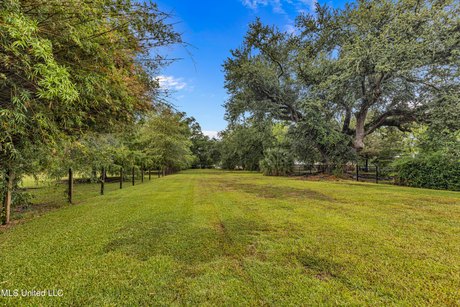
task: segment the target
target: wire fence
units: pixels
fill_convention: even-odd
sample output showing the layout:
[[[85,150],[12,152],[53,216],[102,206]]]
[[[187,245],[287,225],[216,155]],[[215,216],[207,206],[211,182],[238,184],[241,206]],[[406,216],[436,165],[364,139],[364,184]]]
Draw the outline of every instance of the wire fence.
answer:
[[[13,218],[17,219],[30,216],[51,209],[61,207],[67,204],[77,204],[96,196],[100,195],[104,195],[120,189],[124,189],[151,181],[175,172],[171,170],[145,169],[139,167],[121,168],[114,167],[106,169],[103,168],[90,174],[69,169],[66,176],[58,180],[54,180],[42,178],[39,180],[29,177],[24,178],[19,191],[13,204],[12,210]]]
[[[385,183],[389,183],[394,184],[395,182],[392,168],[388,166],[380,166],[375,164],[371,165],[367,164],[362,165],[358,164],[342,164],[344,165],[315,163],[316,164],[296,164],[293,170],[293,174],[297,176],[314,176],[324,174],[334,174],[347,179],[366,182]]]
[[[121,168],[117,171],[112,169],[108,169],[102,168],[98,177],[94,174],[88,178],[75,176],[73,170],[69,168],[67,179],[61,180],[60,184],[66,185],[66,197],[68,202],[72,203],[78,198],[78,194],[76,186],[80,187],[82,191],[87,190],[92,187],[91,194],[98,194],[103,195],[108,192],[118,189],[122,189],[128,186],[134,186],[138,184],[144,183],[144,181],[153,179],[151,177],[161,177],[172,173],[168,171],[153,170],[135,167],[130,168]],[[94,188],[94,186],[98,186],[98,188]]]
[[[139,167],[113,167],[105,169],[95,170],[90,174],[69,169],[66,176],[58,180],[44,180],[36,181],[31,178],[24,180],[19,194],[19,198],[14,201],[12,210],[15,219],[35,214],[50,209],[61,207],[67,204],[77,204],[99,195],[104,195],[117,190],[132,187],[174,173],[173,170],[146,169]],[[298,164],[294,166],[294,176],[310,176],[336,174],[343,178],[359,181],[381,183],[395,183],[391,168],[374,165],[367,165],[347,164],[341,165],[317,163],[313,164]]]

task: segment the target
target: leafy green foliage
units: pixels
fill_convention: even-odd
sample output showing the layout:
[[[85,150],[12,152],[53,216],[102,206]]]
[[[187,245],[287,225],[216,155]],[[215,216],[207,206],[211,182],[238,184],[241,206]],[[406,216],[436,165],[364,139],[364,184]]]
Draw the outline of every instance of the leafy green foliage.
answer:
[[[191,166],[193,168],[210,168],[217,165],[220,161],[220,152],[218,146],[218,140],[214,139],[210,139],[208,136],[204,135],[198,122],[193,118],[189,118],[189,126],[191,131],[191,135],[190,139],[192,143],[191,150],[195,158]]]
[[[268,148],[264,153],[264,158],[260,162],[260,168],[264,175],[277,176],[285,176],[291,174],[293,169],[294,164],[294,160],[291,153],[287,150],[282,148]]]
[[[140,126],[139,135],[139,141],[142,145],[143,151],[148,158],[153,162],[153,165],[162,169],[174,169],[178,170],[188,168],[191,164],[193,160],[193,156],[190,149],[192,145],[190,138],[191,133],[188,124],[187,119],[183,117],[183,114],[177,113],[169,108],[160,108],[159,110],[148,114]]]
[[[405,140],[408,140],[410,136],[408,133],[404,133],[393,127],[382,127],[369,136],[365,139],[365,147],[360,153],[360,157],[367,166],[369,163],[377,163],[381,167],[389,165],[396,159],[405,154],[407,154],[405,146]]]
[[[249,123],[239,124],[233,125],[232,127],[221,133],[222,140],[220,146],[222,167],[226,169],[232,169],[239,168],[252,171],[259,170],[259,162],[264,158],[264,150],[270,148],[274,142],[274,137],[272,133],[272,127],[269,122],[263,125],[253,125]]]
[[[317,105],[311,104],[305,107],[305,114],[308,114],[309,120],[301,121],[295,125],[291,126],[288,136],[291,141],[293,151],[300,160],[311,163],[319,161],[325,163],[335,163],[340,164],[355,159],[355,154],[351,149],[350,145],[351,139],[349,136],[345,135],[338,130],[335,122],[328,119]]]
[[[290,121],[299,133],[305,135],[298,147],[314,151],[324,160],[336,151],[343,156],[344,150],[335,148],[334,143],[345,144],[359,152],[365,147],[364,139],[382,127],[394,127],[407,132],[413,122],[432,123],[441,113],[445,115],[459,105],[458,94],[460,90],[459,76],[460,34],[459,28],[460,2],[452,0],[445,1],[387,0],[383,1],[365,0],[346,5],[344,9],[335,10],[317,5],[316,15],[302,15],[297,18],[297,31],[292,34],[285,33],[274,27],[264,25],[258,20],[251,24],[242,46],[238,49],[231,51],[231,56],[225,61],[226,85],[230,97],[226,104],[227,116],[232,122],[248,116],[256,120],[268,118],[276,120]],[[444,127],[454,122],[457,115],[451,115],[449,121],[443,122]]]
[[[95,148],[84,134],[91,133],[123,132],[125,125],[133,125],[146,110],[150,109],[159,92],[159,84],[154,77],[164,65],[171,62],[160,54],[160,49],[166,46],[182,43],[181,37],[167,21],[169,15],[160,11],[155,3],[148,1],[139,2],[130,0],[112,1],[98,0],[90,1],[68,0],[63,2],[59,0],[4,0],[0,5],[0,170],[11,172],[19,178],[25,173],[30,173],[45,166],[44,162],[53,164],[52,156],[63,162],[53,169],[59,173],[70,157],[76,158],[75,164],[79,164],[78,159],[91,156],[91,168],[97,167],[108,162],[96,158]],[[144,158],[137,156],[129,159],[138,161]],[[101,156],[108,157],[107,153],[100,152]]]
[[[421,155],[414,158],[407,158],[399,160],[395,164],[397,175],[397,182],[401,184],[410,186],[437,189],[442,189],[460,191],[460,160],[458,156],[456,157],[448,156],[444,154],[436,153],[429,155]]]
[[[155,46],[159,47],[180,42],[180,36],[163,21],[167,16],[152,3],[137,4],[128,0],[110,4],[103,0],[87,2],[68,1],[62,6],[59,1],[45,1],[39,0],[22,2],[11,0],[1,8],[0,37],[0,63],[2,70],[0,81],[1,112],[0,123],[3,132],[0,138],[2,153],[5,157],[20,154],[20,140],[47,144],[68,135],[74,135],[87,130],[106,130],[133,120],[138,112],[146,109],[159,83],[150,81],[152,75],[161,65],[159,59],[149,58],[150,48]]]

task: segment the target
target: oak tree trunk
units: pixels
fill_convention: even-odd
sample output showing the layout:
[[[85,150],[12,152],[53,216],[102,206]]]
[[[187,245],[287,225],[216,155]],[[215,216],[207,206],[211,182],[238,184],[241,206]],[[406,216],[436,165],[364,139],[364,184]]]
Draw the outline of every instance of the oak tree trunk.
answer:
[[[361,152],[364,148],[365,128],[365,123],[367,115],[367,111],[363,111],[357,114],[356,115],[356,129],[355,136],[353,142],[353,146],[357,152]]]

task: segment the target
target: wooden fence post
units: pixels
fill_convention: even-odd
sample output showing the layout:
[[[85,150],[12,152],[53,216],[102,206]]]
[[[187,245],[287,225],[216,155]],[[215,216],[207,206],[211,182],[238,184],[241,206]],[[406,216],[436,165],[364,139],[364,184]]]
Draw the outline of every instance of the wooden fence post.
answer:
[[[10,221],[11,206],[12,200],[12,193],[13,189],[14,175],[12,170],[8,169],[6,176],[7,176],[6,180],[6,194],[4,195],[4,199],[0,199],[3,201],[3,207],[5,215],[3,222],[4,225],[8,224]]]
[[[378,184],[379,180],[379,169],[377,164],[376,166],[376,184]]]
[[[121,166],[120,171],[120,189],[124,188],[123,187],[123,166]]]
[[[135,183],[135,168],[133,165],[132,170],[132,184],[134,187]]]
[[[106,175],[104,166],[103,168],[102,166],[101,173],[101,187],[100,194],[103,195],[104,195],[104,188]]]
[[[356,164],[356,181],[359,181],[359,164]]]
[[[141,182],[144,183],[144,167],[142,167],[141,170]]]
[[[73,198],[73,173],[72,168],[69,168],[68,173],[68,201],[71,205],[72,204]]]
[[[150,167],[148,171],[149,173],[149,182],[151,179],[151,169]]]
[[[158,168],[158,177],[159,179],[161,175],[160,172],[160,168]]]

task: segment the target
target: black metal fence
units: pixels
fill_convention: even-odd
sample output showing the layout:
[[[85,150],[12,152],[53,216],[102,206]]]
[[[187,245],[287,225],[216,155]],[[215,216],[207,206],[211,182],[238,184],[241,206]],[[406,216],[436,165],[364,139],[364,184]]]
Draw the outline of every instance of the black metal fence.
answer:
[[[173,169],[164,169],[160,170],[143,168],[138,166],[122,168],[118,166],[114,166],[110,168],[90,171],[86,170],[72,169],[68,169],[65,176],[60,177],[60,179],[52,179],[45,176],[39,176],[36,178],[29,176],[24,176],[18,184],[19,188],[13,195],[11,211],[12,216],[11,220],[27,218],[48,210],[61,207],[69,203],[73,204],[77,204],[97,196],[107,194],[113,191],[126,188],[175,173]]]
[[[330,164],[317,163],[313,164],[295,164],[293,170],[293,175],[298,176],[304,176],[329,175],[335,175],[339,177],[359,181],[380,183],[378,182],[390,183],[394,183],[393,170],[388,166],[373,164],[372,165],[366,164],[361,165],[359,164],[342,164],[344,165]]]
[[[160,178],[162,176],[169,175],[170,171],[151,170],[142,168],[133,167],[129,168],[121,168],[117,171],[112,169],[108,169],[102,168],[98,177],[94,172],[89,178],[81,177],[75,178],[74,171],[70,168],[68,171],[68,177],[60,182],[67,185],[66,193],[67,195],[67,199],[69,203],[73,203],[74,197],[75,185],[92,184],[93,186],[98,183],[99,187],[98,191],[100,195],[104,195],[106,192],[106,186],[109,184],[116,184],[121,189],[127,185],[131,185],[133,186],[140,183],[144,183],[145,180],[151,180],[152,176]]]
[[[103,195],[109,192],[141,184],[147,181],[162,177],[174,173],[174,171],[170,170],[147,169],[139,167],[131,167],[127,168],[115,167],[104,169],[94,170],[90,173],[78,170],[68,169],[67,175],[58,180],[47,179],[46,176],[37,181],[32,178],[27,176],[22,181],[16,203],[16,208],[19,213],[37,206],[45,208],[50,207],[56,207],[66,203],[78,203],[92,197],[99,195]]]

